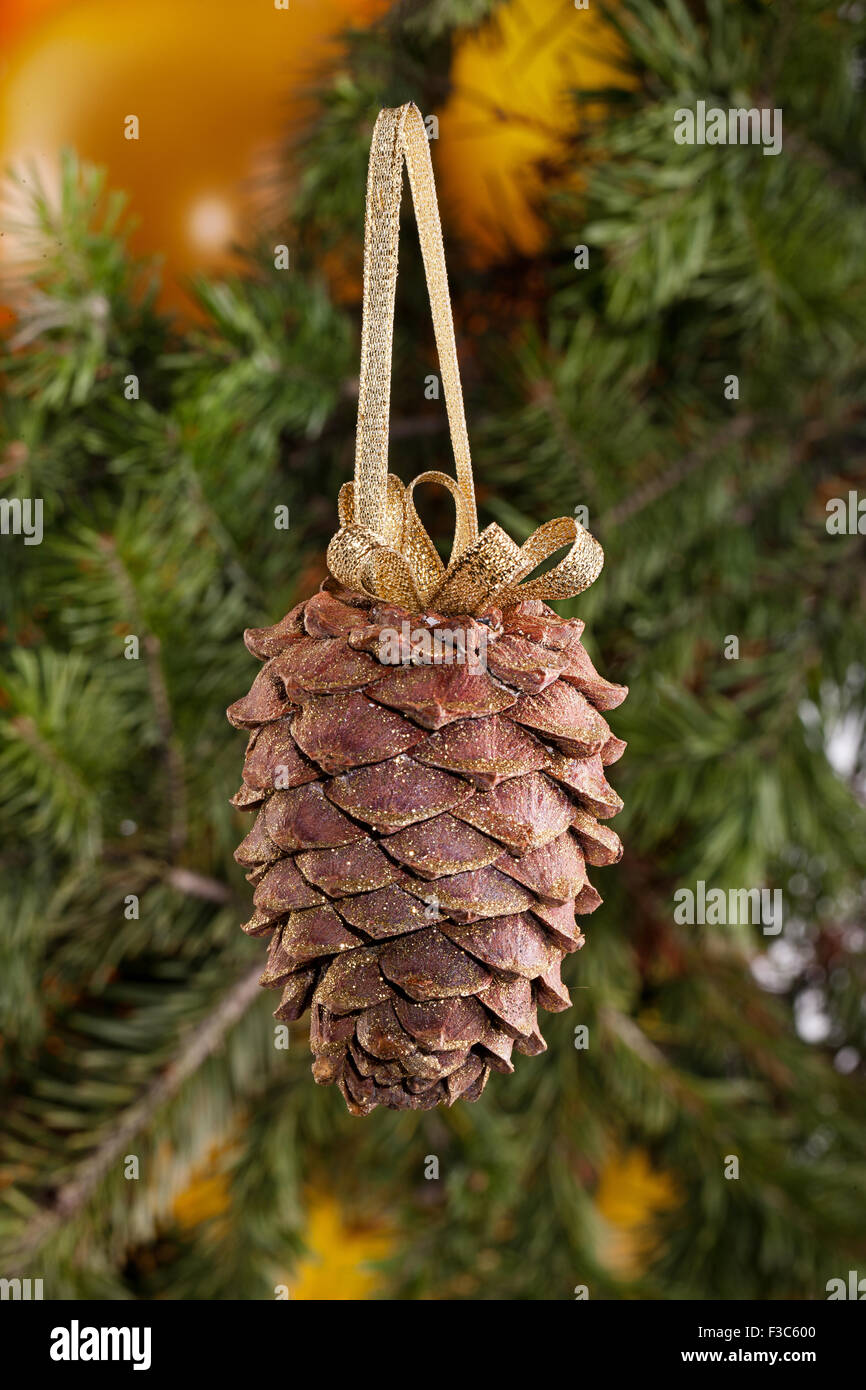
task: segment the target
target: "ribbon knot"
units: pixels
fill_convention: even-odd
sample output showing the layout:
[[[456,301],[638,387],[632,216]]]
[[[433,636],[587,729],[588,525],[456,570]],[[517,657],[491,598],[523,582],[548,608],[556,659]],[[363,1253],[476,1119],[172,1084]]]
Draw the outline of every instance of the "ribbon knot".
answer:
[[[503,607],[528,599],[554,600],[572,597],[592,584],[603,566],[603,550],[597,541],[574,518],[562,517],[540,526],[521,547],[497,523],[492,523],[460,551],[455,545],[449,565],[444,565],[414,507],[410,490],[420,481],[443,481],[457,495],[457,485],[446,475],[421,474],[407,489],[395,475],[388,475],[388,534],[377,533],[354,520],[354,485],[348,482],[341,490],[339,502],[341,526],[328,547],[327,560],[330,573],[348,589],[419,612],[431,609],[447,614],[477,615],[493,604]],[[570,547],[567,555],[551,570],[529,581],[525,577],[565,544]]]
[[[338,495],[340,528],[329,545],[326,561],[333,576],[347,588],[418,611],[432,608],[446,614],[478,615],[494,602],[501,607],[524,600],[570,598],[591,585],[603,566],[603,550],[597,541],[572,517],[560,517],[538,528],[521,547],[495,522],[479,534],[473,480],[435,186],[426,129],[415,104],[380,111],[373,134],[367,184],[361,365],[354,483],[346,483]],[[388,424],[403,163],[407,164],[417,219],[456,468],[457,479],[436,471],[422,473],[407,487],[387,469]],[[424,481],[446,486],[456,501],[455,531],[449,563],[444,564],[415,510],[413,489]],[[531,580],[526,576],[567,544],[569,551],[555,567]]]

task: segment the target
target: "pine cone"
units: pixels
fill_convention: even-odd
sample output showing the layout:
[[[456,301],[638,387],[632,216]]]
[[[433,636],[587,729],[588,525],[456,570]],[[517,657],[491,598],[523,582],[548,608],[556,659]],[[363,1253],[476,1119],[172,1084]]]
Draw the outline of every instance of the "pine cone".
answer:
[[[602,902],[585,871],[620,859],[621,842],[603,822],[623,805],[605,779],[604,766],[619,758],[626,744],[614,737],[601,713],[619,705],[628,691],[599,677],[580,641],[583,622],[563,620],[538,600],[470,619],[416,614],[345,591],[328,579],[320,592],[270,628],[246,631],[247,648],[265,663],[248,694],[227,711],[232,725],[251,730],[236,807],[259,811],[252,829],[235,854],[255,886],[253,917],[242,930],[271,938],[263,985],[283,989],[275,1018],[292,1022],[310,1005],[313,1075],[320,1084],[337,1084],[354,1115],[377,1107],[424,1109],[480,1096],[491,1068],[512,1072],[512,1049],[531,1056],[546,1049],[537,1024],[537,1006],[560,1012],[572,1003],[559,975],[562,956],[584,944],[574,915],[590,913]],[[461,634],[465,665],[441,660],[452,648],[430,646],[437,635]],[[430,634],[430,642],[405,643],[407,635]]]

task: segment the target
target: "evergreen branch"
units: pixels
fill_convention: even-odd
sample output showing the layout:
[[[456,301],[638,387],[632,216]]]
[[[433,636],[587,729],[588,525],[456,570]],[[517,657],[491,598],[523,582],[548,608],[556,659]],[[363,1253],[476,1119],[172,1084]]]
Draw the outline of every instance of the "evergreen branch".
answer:
[[[26,831],[38,840],[48,835],[58,847],[77,847],[89,860],[98,849],[111,789],[111,776],[123,755],[123,736],[127,726],[124,712],[104,680],[88,672],[80,654],[61,654],[47,647],[34,651],[18,648],[0,676],[0,695],[7,717],[0,727],[0,779],[4,815],[15,839]]]
[[[81,1211],[111,1167],[127,1149],[132,1139],[149,1124],[159,1110],[177,1094],[181,1087],[217,1049],[225,1034],[240,1018],[258,995],[261,967],[259,963],[236,982],[217,1005],[186,1037],[175,1056],[149,1084],[139,1099],[117,1121],[112,1131],[79,1166],[76,1174],[55,1193],[50,1206],[41,1209],[25,1229],[9,1258],[23,1268],[27,1261],[56,1230]]]

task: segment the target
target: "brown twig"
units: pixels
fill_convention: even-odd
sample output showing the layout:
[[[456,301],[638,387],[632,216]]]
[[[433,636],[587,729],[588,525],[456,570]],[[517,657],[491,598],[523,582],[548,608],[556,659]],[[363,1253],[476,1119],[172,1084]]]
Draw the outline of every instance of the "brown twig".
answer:
[[[184,847],[187,838],[186,791],[182,752],[174,733],[170,702],[161,662],[161,642],[155,634],[148,632],[143,635],[142,644],[145,654],[150,692],[164,753],[169,809],[169,847],[172,857],[176,857]]]
[[[744,414],[736,417],[723,427],[709,440],[688,453],[660,475],[630,493],[628,497],[604,513],[599,524],[601,528],[620,524],[660,498],[701,467],[714,452],[747,436],[757,424],[757,416],[750,414]]]
[[[104,535],[100,539],[103,552],[125,601],[131,622],[141,636],[141,644],[144,654],[151,699],[162,746],[167,778],[167,799],[169,807],[169,846],[172,857],[176,857],[184,847],[187,837],[186,793],[185,774],[181,749],[174,732],[170,699],[161,661],[161,645],[158,637],[146,629],[134,586],[119,554],[112,536]]]
[[[169,869],[165,876],[166,882],[181,893],[207,901],[218,903],[227,903],[234,897],[231,890],[225,883],[213,878],[182,867],[174,867]]]

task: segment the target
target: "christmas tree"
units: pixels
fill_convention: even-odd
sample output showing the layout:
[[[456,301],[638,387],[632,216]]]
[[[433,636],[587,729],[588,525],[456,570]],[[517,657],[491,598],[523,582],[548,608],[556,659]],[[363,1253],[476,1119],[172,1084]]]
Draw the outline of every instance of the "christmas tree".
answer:
[[[556,112],[524,105],[543,68],[545,15],[514,49],[515,4],[443,0],[393,7],[373,25],[351,32],[317,87],[311,119],[286,135],[292,229],[250,245],[242,273],[196,282],[197,321],[174,321],[160,309],[155,268],[130,254],[124,199],[70,153],[59,197],[28,181],[29,264],[12,285],[4,350],[0,775],[2,835],[0,1236],[3,1274],[45,1279],[45,1297],[271,1299],[275,1293],[439,1299],[818,1298],[862,1256],[864,1197],[864,720],[863,616],[864,368],[862,22],[853,6],[627,0],[608,11],[550,4],[548,30],[575,54]],[[350,1117],[338,1093],[311,1084],[305,1021],[282,1025],[260,987],[262,945],[241,933],[250,891],[231,854],[248,825],[231,805],[241,754],[223,713],[253,679],[242,629],[269,626],[317,588],[354,449],[365,167],[376,112],[412,99],[425,115],[437,170],[480,511],[521,542],[548,517],[574,514],[605,546],[606,566],[591,590],[558,608],[584,620],[595,665],[632,692],[614,722],[629,751],[611,771],[626,851],[563,974],[575,1004],[546,1020],[547,1053],[496,1076],[474,1106]],[[451,464],[421,260],[409,225],[400,252],[390,466],[404,477]],[[381,1266],[369,1283],[341,1266],[325,1289],[309,1275],[324,1232]],[[427,506],[432,534],[448,532],[447,508]]]

